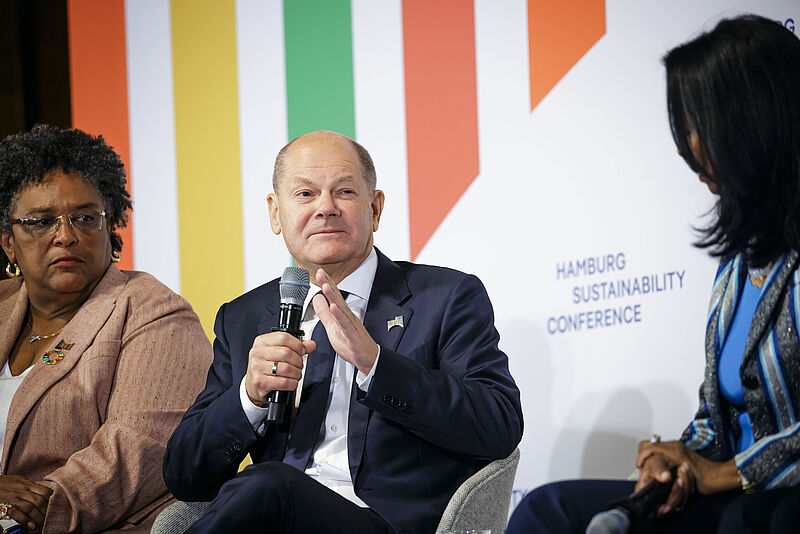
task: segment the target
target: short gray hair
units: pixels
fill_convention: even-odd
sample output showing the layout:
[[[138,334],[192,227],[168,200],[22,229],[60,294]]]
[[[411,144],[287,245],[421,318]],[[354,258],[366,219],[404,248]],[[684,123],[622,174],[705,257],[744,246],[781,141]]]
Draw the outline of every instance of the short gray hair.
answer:
[[[375,191],[377,179],[374,163],[368,151],[360,144],[354,140],[346,136],[342,135],[350,144],[357,154],[360,164],[363,177],[370,191]],[[273,172],[272,183],[274,192],[278,193],[278,185],[285,172],[285,160],[289,147],[302,136],[298,136],[291,141],[280,150],[276,157]]]

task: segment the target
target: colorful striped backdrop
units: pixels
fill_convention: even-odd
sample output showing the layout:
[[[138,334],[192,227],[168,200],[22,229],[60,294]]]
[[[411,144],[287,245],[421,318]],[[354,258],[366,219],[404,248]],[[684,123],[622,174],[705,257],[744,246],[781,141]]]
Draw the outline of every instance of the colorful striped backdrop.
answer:
[[[269,231],[266,208],[275,154],[291,137],[325,127],[356,138],[371,151],[388,201],[375,242],[390,258],[446,265],[479,275],[492,297],[502,344],[522,391],[527,425],[516,487],[523,489],[551,479],[578,476],[626,476],[639,438],[652,434],[676,435],[691,417],[702,372],[703,317],[715,264],[691,246],[691,226],[713,201],[676,155],[666,120],[661,55],[722,16],[753,10],[786,23],[800,19],[796,0],[724,0],[656,2],[625,0],[68,0],[73,125],[105,136],[127,164],[134,211],[124,237],[123,267],[148,271],[186,297],[196,309],[209,336],[219,305],[277,276],[291,260],[280,239]],[[583,303],[573,297],[585,284],[670,271],[684,271],[680,288],[639,298]],[[642,320],[606,328],[557,331],[558,320],[600,307],[640,305]],[[563,278],[559,265],[622,253],[626,262],[621,272]]]

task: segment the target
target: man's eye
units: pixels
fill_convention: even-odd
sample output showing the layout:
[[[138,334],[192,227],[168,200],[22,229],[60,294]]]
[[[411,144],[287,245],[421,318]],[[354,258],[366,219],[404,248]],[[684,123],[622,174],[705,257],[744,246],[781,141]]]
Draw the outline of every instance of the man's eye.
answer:
[[[81,223],[90,223],[95,221],[96,217],[92,214],[77,214],[73,216],[72,215],[72,220]]]
[[[309,197],[311,196],[311,192],[307,191],[301,191],[297,193],[297,196],[305,197]]]

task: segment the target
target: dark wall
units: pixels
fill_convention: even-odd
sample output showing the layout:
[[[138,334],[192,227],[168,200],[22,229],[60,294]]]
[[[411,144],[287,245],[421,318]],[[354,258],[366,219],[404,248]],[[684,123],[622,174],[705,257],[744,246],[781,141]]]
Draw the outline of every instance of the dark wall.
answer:
[[[47,123],[65,127],[70,127],[70,89],[66,0],[0,0],[0,139],[12,133],[29,129],[37,123]]]
[[[28,130],[38,123],[47,123],[69,128],[71,124],[69,67],[66,0],[0,0],[0,139],[22,130]],[[5,269],[8,263],[5,255],[0,248],[0,279],[6,278]]]

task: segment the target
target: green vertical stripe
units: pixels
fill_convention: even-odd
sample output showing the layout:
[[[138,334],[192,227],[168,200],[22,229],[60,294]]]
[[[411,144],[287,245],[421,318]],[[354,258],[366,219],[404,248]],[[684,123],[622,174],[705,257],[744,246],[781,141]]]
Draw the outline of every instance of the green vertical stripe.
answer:
[[[284,0],[284,13],[287,99],[288,138],[292,139],[307,132],[322,129],[333,130],[355,139],[354,83],[350,0]]]

